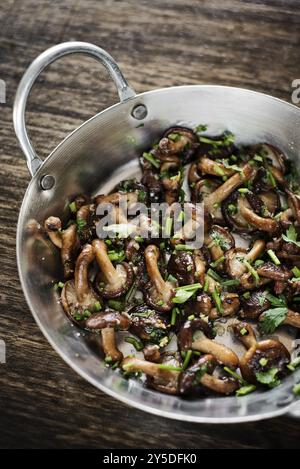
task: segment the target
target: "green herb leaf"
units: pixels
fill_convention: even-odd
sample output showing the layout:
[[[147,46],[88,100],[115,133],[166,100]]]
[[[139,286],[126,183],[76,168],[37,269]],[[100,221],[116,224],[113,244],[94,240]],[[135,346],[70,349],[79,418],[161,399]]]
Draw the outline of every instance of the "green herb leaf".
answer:
[[[256,386],[252,384],[247,385],[241,387],[241,388],[236,391],[236,396],[243,396],[253,392],[256,390]]]
[[[300,396],[300,383],[296,384],[295,384],[293,388],[293,391],[294,395],[299,396]]]
[[[300,247],[300,241],[297,241],[297,232],[294,226],[295,225],[291,225],[286,232],[286,234],[283,234],[282,237],[283,240],[289,243],[292,243],[299,247]]]
[[[256,372],[255,374],[257,381],[270,387],[274,387],[280,384],[280,380],[278,379],[277,375],[279,371],[278,368],[273,367],[266,371],[260,372]]]
[[[158,169],[160,166],[160,161],[154,157],[151,153],[145,152],[143,154],[143,158],[145,159],[156,168]]]
[[[273,333],[278,326],[285,320],[288,310],[286,307],[279,307],[277,308],[269,309],[262,314],[262,318],[260,323],[260,327],[261,331],[265,334],[269,334]]]
[[[144,346],[142,342],[135,338],[131,336],[129,336],[124,338],[125,342],[129,343],[134,346],[137,351],[139,351],[143,350]]]

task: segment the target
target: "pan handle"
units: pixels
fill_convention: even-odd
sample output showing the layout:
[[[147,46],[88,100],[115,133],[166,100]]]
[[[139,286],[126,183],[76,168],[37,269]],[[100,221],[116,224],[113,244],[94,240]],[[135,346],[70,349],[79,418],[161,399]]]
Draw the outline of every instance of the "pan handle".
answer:
[[[88,43],[75,41],[62,43],[54,46],[45,51],[34,60],[25,73],[20,83],[15,97],[13,113],[13,119],[15,132],[22,150],[25,156],[29,172],[33,176],[42,164],[42,160],[38,156],[34,149],[27,132],[25,119],[26,105],[30,91],[36,80],[44,69],[50,64],[63,56],[75,53],[83,53],[96,59],[102,63],[108,71],[116,86],[119,96],[121,102],[126,100],[135,96],[135,91],[130,87],[117,64],[110,54],[98,46]]]

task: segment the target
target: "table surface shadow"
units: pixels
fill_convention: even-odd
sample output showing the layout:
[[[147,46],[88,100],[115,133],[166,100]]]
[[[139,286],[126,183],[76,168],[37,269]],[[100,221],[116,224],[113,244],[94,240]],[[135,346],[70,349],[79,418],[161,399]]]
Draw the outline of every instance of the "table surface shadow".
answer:
[[[189,1],[129,0],[76,0],[8,0],[0,5],[0,78],[6,82],[7,92],[6,104],[1,104],[0,235],[2,266],[0,276],[0,338],[6,342],[6,364],[0,365],[0,431],[2,448],[203,448],[299,448],[299,422],[286,416],[262,422],[233,425],[190,424],[156,417],[128,407],[97,390],[72,371],[52,349],[35,324],[24,298],[18,278],[15,255],[15,238],[18,213],[29,179],[25,161],[17,144],[12,125],[12,107],[16,88],[27,66],[40,52],[57,43],[70,40],[81,40],[94,43],[108,50],[119,62],[126,77],[138,92],[173,85],[215,83],[254,89],[291,101],[292,80],[300,77],[299,62],[300,6],[297,0],[250,1],[218,0]],[[29,132],[38,154],[44,158],[70,132],[86,119],[117,100],[116,92],[105,71],[90,59],[72,56],[51,65],[39,80],[31,95],[27,115]]]

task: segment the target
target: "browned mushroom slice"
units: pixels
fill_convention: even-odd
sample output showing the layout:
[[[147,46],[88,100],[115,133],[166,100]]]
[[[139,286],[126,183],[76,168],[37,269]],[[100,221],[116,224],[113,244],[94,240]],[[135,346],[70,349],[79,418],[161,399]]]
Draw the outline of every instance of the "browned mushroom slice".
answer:
[[[270,308],[270,303],[264,290],[257,290],[250,294],[250,296],[245,298],[242,294],[241,297],[241,306],[242,308],[239,315],[243,318],[247,318],[254,319],[259,317],[261,313],[265,311]]]
[[[181,328],[179,332],[178,338],[180,349],[183,351],[191,349],[199,351],[203,353],[211,354],[221,363],[236,368],[239,362],[236,354],[229,348],[212,340],[212,332],[208,324],[203,320],[198,318],[191,321],[186,321]],[[193,337],[197,331],[197,338]]]
[[[145,300],[148,305],[159,311],[166,312],[171,310],[173,306],[172,299],[175,296],[174,285],[172,282],[166,281],[163,278],[159,270],[158,261],[160,253],[158,248],[154,245],[149,245],[145,250],[145,256],[147,271],[150,278],[150,283],[149,288],[145,288],[144,293]]]
[[[89,243],[94,236],[95,238],[96,230],[96,223],[95,210],[96,208],[94,204],[89,204],[87,205],[82,205],[78,210],[76,214],[77,226],[78,235],[82,244]]]
[[[191,202],[196,203],[204,201],[206,197],[215,191],[221,184],[217,179],[207,178],[203,179],[201,179],[193,183],[191,183]],[[218,217],[221,218],[221,216]]]
[[[163,199],[164,193],[163,186],[158,174],[154,173],[150,167],[149,169],[145,170],[143,170],[143,175],[141,181],[145,187],[147,191],[148,198],[150,203],[157,203],[162,201]]]
[[[101,330],[102,345],[105,356],[105,360],[108,362],[115,363],[119,362],[123,359],[123,355],[121,351],[118,349],[116,342],[116,336],[115,329],[112,327],[107,327]]]
[[[67,228],[61,232],[62,243],[61,252],[61,258],[63,266],[64,274],[64,278],[68,279],[74,276],[75,263],[75,259],[79,248],[79,243],[78,239],[76,226],[72,224]]]
[[[298,328],[300,328],[300,313],[294,311],[290,309],[288,309],[288,311],[284,320],[282,324],[284,324],[292,326]]]
[[[279,226],[276,220],[269,217],[263,217],[255,213],[251,207],[249,203],[245,197],[238,197],[238,204],[237,209],[241,216],[245,221],[259,230],[268,232],[272,234],[279,230]]]
[[[160,348],[158,345],[154,344],[148,344],[144,347],[143,352],[145,360],[152,362],[158,363],[161,361],[161,357]]]
[[[94,330],[99,330],[103,329],[107,327],[112,327],[118,330],[128,330],[131,324],[130,318],[127,314],[118,312],[113,310],[108,310],[110,311],[105,311],[96,313],[87,319],[86,324],[87,328]]]
[[[88,318],[86,322],[86,327],[91,330],[101,330],[102,345],[104,353],[105,353],[106,361],[110,361],[114,363],[122,360],[123,356],[117,347],[116,342],[116,337],[115,330],[128,330],[130,323],[130,319],[127,314],[122,314],[118,312],[114,311],[106,311],[97,313]]]
[[[150,309],[147,305],[140,305],[132,308],[129,312],[130,317],[131,321],[130,331],[144,341],[148,341],[162,346],[168,344],[168,337],[167,320],[159,314],[154,310]]]
[[[233,237],[226,228],[216,225],[212,225],[207,236],[205,238],[205,244],[210,251],[211,256],[213,261],[217,261],[224,257],[225,252],[235,247],[235,241]],[[223,266],[223,261],[214,266],[218,270],[222,270]]]
[[[172,127],[165,132],[162,139],[159,141],[158,148],[163,157],[171,155],[179,155],[183,163],[186,163],[190,160],[199,144],[196,134],[190,129],[183,127]]]
[[[178,386],[180,394],[187,394],[191,392],[195,386],[200,385],[209,390],[220,394],[229,395],[233,393],[239,386],[239,383],[231,377],[218,378],[212,374],[217,364],[216,359],[211,355],[207,354],[200,357],[197,362],[193,364],[187,369],[180,373],[179,384]]]
[[[199,282],[203,283],[205,271],[205,263],[201,254],[197,252],[179,251],[175,251],[170,257],[168,262],[167,269],[170,274],[178,281],[179,285],[187,285]]]
[[[85,245],[77,258],[75,272],[75,280],[70,280],[65,283],[61,295],[62,304],[66,314],[72,321],[82,326],[84,326],[87,319],[95,309],[95,305],[99,304],[99,298],[89,284],[88,273],[89,266],[94,258],[93,250],[91,245]]]
[[[286,188],[286,192],[288,196],[288,200],[289,206],[292,211],[294,217],[296,221],[300,224],[300,199],[296,194],[291,191],[287,189]]]
[[[151,377],[155,380],[156,388],[163,392],[170,394],[177,394],[178,384],[178,380],[180,372],[172,370],[164,369],[160,364],[156,363],[133,357],[128,357],[123,360],[122,365],[122,369],[126,372],[141,372],[145,373],[149,377]]]
[[[220,297],[221,301],[222,309],[222,313],[221,315],[217,308],[212,308],[209,314],[209,318],[212,320],[216,319],[220,317],[228,317],[236,315],[239,311],[240,305],[239,295],[235,293],[222,293]]]
[[[193,162],[190,166],[189,170],[188,171],[188,183],[191,188],[201,179],[201,175],[198,170],[197,167],[197,162]]]
[[[188,302],[185,307],[185,312],[186,310],[189,315],[195,315],[199,317],[202,315],[209,316],[213,308],[213,304],[210,296],[206,293],[202,293],[198,295],[197,295],[196,299]]]
[[[292,275],[291,271],[286,267],[282,265],[278,266],[271,262],[266,262],[261,266],[257,268],[257,272],[259,276],[265,277],[274,280],[279,280],[281,281],[291,279]]]
[[[275,146],[271,144],[265,143],[264,143],[261,148],[264,154],[264,156],[271,160],[271,164],[276,168],[281,171],[283,175],[286,171],[286,166],[287,158],[283,152]]]
[[[266,208],[268,212],[271,217],[275,215],[276,212],[279,208],[280,201],[279,198],[278,193],[277,193],[273,191],[262,191],[258,196],[258,198],[262,201],[263,205],[261,209],[263,213],[265,209]]]
[[[103,240],[95,239],[92,243],[95,256],[100,269],[99,275],[97,275],[95,283],[95,289],[105,298],[116,298],[122,296],[129,289],[133,282],[133,271],[131,266],[127,263],[123,262],[114,266],[109,258],[106,245]]]
[[[161,180],[163,187],[165,191],[165,198],[166,202],[170,205],[173,203],[178,201],[179,197],[180,190],[182,182],[182,174],[180,170],[180,161],[177,157],[171,161],[163,162],[160,168]]]
[[[250,263],[254,261],[263,253],[265,246],[265,242],[259,239],[254,242],[252,248],[248,251],[241,248],[237,248],[231,249],[225,253],[225,266],[227,274],[231,277],[235,279],[240,279],[243,274],[247,273],[247,265],[245,264],[245,260]]]
[[[240,360],[240,367],[243,378],[250,383],[255,384],[261,383],[269,386],[273,386],[279,384],[278,379],[284,376],[287,372],[286,366],[290,361],[290,354],[284,345],[280,341],[270,339],[257,342],[253,329],[248,323],[241,323],[232,328],[237,338],[239,338],[248,349],[244,356]]]
[[[213,192],[213,193],[207,196],[205,200],[205,207],[209,212],[213,214],[215,207],[219,207],[224,200],[228,198],[230,194],[246,181],[248,181],[255,175],[256,170],[252,165],[247,164],[242,168],[242,172],[236,173],[233,175]]]
[[[235,173],[235,171],[231,169],[226,168],[226,167],[223,163],[219,162],[217,162],[207,157],[203,156],[204,157],[200,157],[197,163],[197,168],[199,172],[203,175],[220,176],[218,177],[230,176]]]

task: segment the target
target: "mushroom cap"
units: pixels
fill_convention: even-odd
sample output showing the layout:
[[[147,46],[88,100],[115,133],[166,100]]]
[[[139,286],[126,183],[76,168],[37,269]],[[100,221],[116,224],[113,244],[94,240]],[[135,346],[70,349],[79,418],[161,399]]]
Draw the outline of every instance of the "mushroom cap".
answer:
[[[247,269],[242,260],[247,254],[247,250],[242,248],[232,248],[225,253],[225,265],[226,273],[231,277],[235,279],[239,279],[243,274],[247,272]]]
[[[210,313],[209,316],[210,320],[216,319],[220,317],[227,317],[236,315],[239,311],[240,305],[239,295],[235,293],[223,293],[222,292],[221,297],[222,306],[223,310],[221,315],[218,311],[217,308],[213,308]]]
[[[163,338],[168,337],[167,319],[163,317],[157,313],[157,311],[150,309],[145,305],[138,305],[140,306],[133,307],[128,313],[130,316],[131,323],[130,327],[130,331],[141,339],[150,342],[154,344],[160,344]]]
[[[256,377],[255,373],[269,370],[267,369],[276,368],[279,370],[278,377],[284,377],[287,373],[286,365],[290,362],[290,354],[284,345],[278,341],[269,339],[259,342],[254,346],[250,348],[240,360],[240,367],[243,378],[250,383],[255,384],[259,384]],[[262,366],[259,361],[263,358],[268,360],[266,366]]]
[[[213,331],[210,325],[204,320],[200,318],[197,318],[193,320],[187,320],[181,327],[178,334],[178,344],[181,351],[185,351],[192,348],[193,338],[195,331],[202,331],[206,337],[212,339],[214,336]]]
[[[221,207],[223,217],[227,225],[236,232],[243,234],[251,233],[257,230],[256,227],[251,226],[241,215],[239,208],[239,202],[242,196],[238,191],[234,191],[222,202]]]
[[[199,386],[200,382],[200,376],[206,374],[212,374],[217,364],[215,359],[211,354],[207,354],[200,357],[196,362],[191,365],[185,370],[180,373],[178,385],[179,394],[187,394],[191,392],[195,386]],[[199,375],[199,379],[197,379],[197,374]]]
[[[278,266],[271,262],[267,262],[260,266],[257,270],[258,275],[267,278],[274,280],[281,280],[279,281],[291,279],[292,275],[291,271],[286,267],[282,265],[278,265]]]
[[[242,318],[246,318],[255,319],[259,317],[261,313],[265,311],[270,308],[270,303],[265,294],[264,290],[258,289],[251,293],[250,298],[245,298],[242,294],[240,298],[242,311],[241,309],[240,315]]]
[[[86,320],[86,326],[88,329],[97,330],[103,329],[108,327],[113,328],[117,330],[128,330],[130,326],[131,322],[129,316],[126,314],[118,312],[113,310],[106,311],[100,312],[94,314]]]
[[[134,277],[133,270],[130,264],[125,262],[121,262],[115,266],[116,273],[116,277],[120,280],[114,284],[105,283],[105,280],[101,272],[98,273],[95,279],[94,285],[95,291],[105,299],[110,299],[117,298],[125,294],[133,283]]]
[[[99,302],[99,298],[97,294],[91,289],[88,295],[86,295],[83,302],[79,302],[77,297],[74,280],[68,280],[64,285],[61,294],[61,300],[63,308],[68,318],[74,323],[82,327],[85,327],[86,323],[85,311],[93,312],[95,303]],[[79,320],[75,318],[80,316],[83,318]]]
[[[195,278],[196,268],[194,260],[194,257],[192,253],[187,251],[176,251],[172,253],[169,259],[167,267],[168,272],[177,279],[179,285],[186,285],[195,283]]]
[[[194,154],[196,149],[199,145],[197,136],[191,129],[184,127],[174,126],[169,129],[163,134],[163,138],[159,141],[158,148],[163,157],[171,155],[178,154],[184,164],[191,160]],[[178,135],[179,137],[175,140],[168,137],[171,135]]]
[[[216,190],[222,183],[216,179],[211,178],[207,177],[197,181],[193,181],[196,177],[192,170],[195,168],[191,166],[190,171],[191,201],[194,203],[196,203],[204,201],[206,197]]]

